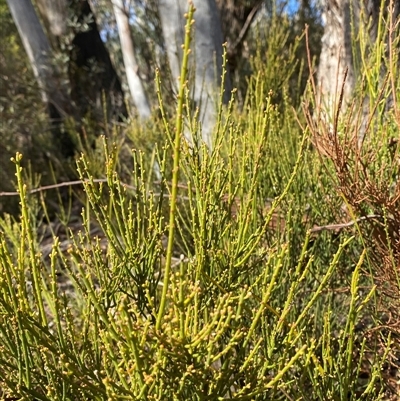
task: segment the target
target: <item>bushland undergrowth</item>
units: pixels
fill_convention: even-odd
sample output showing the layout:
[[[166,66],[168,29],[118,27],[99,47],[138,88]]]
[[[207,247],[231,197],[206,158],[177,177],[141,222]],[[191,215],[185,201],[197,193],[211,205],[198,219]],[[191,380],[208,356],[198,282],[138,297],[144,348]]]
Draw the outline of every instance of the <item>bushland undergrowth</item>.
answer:
[[[83,155],[77,161],[77,170],[84,189],[80,217],[73,215],[73,208],[60,204],[58,219],[66,237],[62,241],[47,212],[45,191],[31,192],[22,170],[20,153],[14,159],[20,203],[20,219],[4,216],[0,222],[0,398],[48,400],[358,400],[396,399],[395,367],[399,362],[399,179],[398,151],[389,140],[399,133],[398,83],[391,69],[387,83],[392,81],[394,112],[383,117],[383,108],[372,109],[373,133],[367,130],[363,142],[357,141],[357,104],[337,116],[333,124],[310,111],[318,110],[311,90],[306,95],[302,108],[291,101],[287,77],[280,76],[279,61],[264,64],[260,53],[253,59],[259,71],[250,79],[248,93],[241,110],[237,109],[234,94],[227,108],[222,106],[222,92],[212,151],[200,142],[198,117],[192,114],[188,99],[187,66],[193,10],[188,13],[181,79],[175,119],[164,110],[161,89],[159,95],[165,141],[151,152],[131,151],[131,173],[121,169],[121,146],[103,138],[95,153]],[[41,236],[46,228],[53,240],[45,249]],[[274,103],[274,86],[279,82],[279,104]],[[154,176],[156,161],[161,179]]]

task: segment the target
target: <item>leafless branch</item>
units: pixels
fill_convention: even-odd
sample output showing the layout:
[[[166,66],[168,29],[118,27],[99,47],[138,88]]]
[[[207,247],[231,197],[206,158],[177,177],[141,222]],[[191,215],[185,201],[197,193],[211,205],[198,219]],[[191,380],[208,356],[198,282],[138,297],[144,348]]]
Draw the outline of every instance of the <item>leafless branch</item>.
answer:
[[[263,3],[263,1],[259,1],[253,8],[247,17],[245,22],[239,34],[234,43],[229,45],[228,48],[229,53],[233,54],[235,50],[238,46],[243,40],[247,33],[252,23],[257,12]]]
[[[383,216],[376,214],[373,214],[369,215],[363,216],[355,220],[344,223],[339,224],[335,224],[320,226],[315,226],[311,229],[311,233],[315,233],[325,231],[336,231],[341,230],[345,228],[351,227],[363,221],[375,219],[381,219],[384,217]]]
[[[63,187],[80,185],[86,182],[92,182],[88,180],[83,181],[81,180],[77,180],[75,181],[69,181],[40,187],[32,189],[28,191],[29,194],[33,194],[41,192],[52,189]],[[18,196],[19,192],[14,191],[16,192],[0,192],[0,197],[7,196]],[[92,181],[96,183],[107,182],[107,179],[93,179]],[[127,185],[129,184],[123,184],[126,185],[129,189],[134,189],[134,187]]]

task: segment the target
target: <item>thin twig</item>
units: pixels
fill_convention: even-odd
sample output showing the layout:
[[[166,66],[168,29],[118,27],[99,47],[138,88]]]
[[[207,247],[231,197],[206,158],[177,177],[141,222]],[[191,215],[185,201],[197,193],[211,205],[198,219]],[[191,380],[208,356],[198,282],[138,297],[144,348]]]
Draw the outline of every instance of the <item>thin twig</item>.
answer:
[[[99,178],[99,179],[88,180],[84,180],[68,181],[55,184],[38,187],[27,191],[28,194],[33,194],[45,191],[62,187],[81,185],[82,184],[91,182],[98,183],[102,183],[107,182],[107,179],[103,179]],[[0,192],[0,197],[7,196],[18,196],[20,192],[14,191],[9,192]],[[122,185],[127,188],[132,190],[136,190],[136,187],[126,183],[121,182]],[[187,185],[179,184],[178,187],[182,189],[188,189]],[[162,181],[155,181],[154,184],[157,185],[161,185]]]
[[[314,233],[324,231],[331,231],[340,230],[346,228],[351,227],[360,222],[363,221],[380,218],[384,218],[383,217],[382,215],[374,214],[370,214],[372,215],[363,216],[355,220],[344,223],[338,224],[334,224],[322,226],[315,226],[311,229],[311,233]]]
[[[228,50],[229,54],[232,54],[238,46],[243,40],[247,33],[254,18],[256,14],[263,2],[264,1],[259,1],[253,8],[250,13],[249,13],[243,26],[237,38],[233,44],[229,44],[228,46]]]
[[[30,193],[28,194],[33,194],[41,192],[52,189],[54,189],[62,187],[80,185],[86,183],[91,182],[91,180],[77,180],[75,181],[68,181],[64,182],[40,187],[32,189],[26,192]],[[0,192],[0,197],[5,196],[16,196],[20,195],[19,192],[15,191],[13,192]],[[96,183],[108,182],[107,181],[107,179],[93,179],[92,181]],[[135,189],[135,188],[127,184],[123,184],[126,186],[131,189]]]
[[[324,231],[330,231],[341,230],[352,226],[362,221],[364,221],[379,218],[383,218],[383,216],[376,214],[370,214],[372,215],[363,216],[355,220],[344,223],[327,225],[321,226],[315,226],[311,229],[311,233],[316,233]],[[68,181],[50,185],[38,187],[27,191],[29,194],[33,194],[57,188],[71,186],[80,185],[91,182],[98,183],[102,183],[107,182],[107,179],[100,179]],[[7,196],[18,196],[19,192],[0,192],[0,197]],[[137,187],[121,182],[123,186],[134,191]],[[190,198],[186,196],[177,196],[181,200],[187,200]],[[188,187],[184,185],[179,185],[180,188],[188,189]],[[155,184],[159,184],[162,182],[156,181]],[[161,194],[156,194],[153,196],[160,196]],[[169,196],[164,194],[164,196]]]
[[[310,80],[314,97],[317,99],[317,94],[316,87],[312,65],[311,50],[310,52],[309,42],[309,38],[308,33],[309,27],[307,23],[305,26],[306,46],[306,48],[307,58],[310,76]]]

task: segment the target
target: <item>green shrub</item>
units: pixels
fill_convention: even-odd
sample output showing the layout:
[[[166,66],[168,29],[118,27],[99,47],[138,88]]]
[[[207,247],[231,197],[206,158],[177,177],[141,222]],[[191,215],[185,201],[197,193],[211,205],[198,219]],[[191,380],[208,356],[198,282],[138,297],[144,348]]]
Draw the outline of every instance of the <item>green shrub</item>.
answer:
[[[274,104],[270,69],[279,69],[279,65],[267,64],[249,82],[250,89],[242,111],[235,110],[234,98],[225,109],[221,99],[213,150],[200,143],[196,116],[190,115],[186,79],[190,32],[186,37],[180,87],[173,129],[160,99],[166,141],[149,155],[135,149],[132,153],[132,175],[121,169],[121,144],[111,145],[104,139],[98,151],[81,156],[76,165],[84,191],[81,219],[73,230],[68,218],[70,211],[60,208],[60,219],[66,228],[63,241],[49,223],[45,198],[28,191],[22,174],[20,153],[15,158],[21,214],[19,220],[5,216],[0,222],[0,396],[33,400],[224,400],[377,400],[385,397],[383,375],[392,347],[392,338],[381,336],[375,346],[366,335],[374,322],[370,314],[376,304],[377,289],[363,273],[369,255],[361,237],[340,228],[335,233],[328,228],[340,214],[341,195],[329,190],[334,167],[325,163],[311,145],[309,130],[293,108],[285,82],[279,105]],[[39,235],[46,227],[53,237],[51,248],[44,248]],[[154,181],[155,160],[162,179]],[[189,144],[183,133],[194,138]]]

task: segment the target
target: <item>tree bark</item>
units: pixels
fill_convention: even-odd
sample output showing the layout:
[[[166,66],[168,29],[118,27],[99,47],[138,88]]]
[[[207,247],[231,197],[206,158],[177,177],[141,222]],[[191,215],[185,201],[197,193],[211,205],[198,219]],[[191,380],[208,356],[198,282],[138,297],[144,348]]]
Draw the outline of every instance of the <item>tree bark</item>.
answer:
[[[200,120],[202,124],[202,137],[205,143],[210,147],[212,146],[212,134],[216,120],[216,113],[217,107],[214,100],[218,97],[218,88],[221,84],[222,64],[222,52],[223,38],[219,13],[215,0],[197,0],[193,2],[196,9],[195,15],[194,52],[191,67],[195,69],[193,95],[193,100],[200,110]],[[183,16],[187,9],[187,0],[159,0],[159,13],[172,76],[176,88],[178,83],[182,54],[181,46],[184,40],[184,27],[185,21]],[[228,81],[225,88],[229,88]]]
[[[129,14],[124,5],[124,0],[112,0],[113,8],[117,24],[126,74],[131,96],[134,104],[136,106],[139,116],[143,119],[149,118],[151,114],[150,106],[141,80],[138,73],[139,67],[135,56],[134,47],[129,22]]]
[[[382,11],[384,16],[391,12],[395,20],[399,16],[400,4],[397,0],[392,3],[394,8],[389,11],[390,0],[385,0],[384,9],[380,10],[381,0],[325,0],[323,17],[325,25],[319,66],[317,75],[323,106],[330,111],[332,117],[338,103],[345,72],[347,69],[347,77],[343,92],[343,111],[352,99],[357,81],[361,78],[362,68],[357,61],[360,57],[360,44],[355,40],[360,31],[364,32],[365,41],[370,43],[369,47],[373,46],[377,39],[379,19]],[[383,80],[388,68],[382,64],[381,69],[381,79]],[[364,105],[364,120],[369,111],[367,98]],[[385,45],[388,47],[387,39],[383,35],[381,40],[386,41]],[[390,99],[386,100],[390,103]]]
[[[40,89],[43,102],[47,105],[48,112],[50,120],[50,125],[55,144],[62,155],[69,157],[73,155],[74,146],[69,136],[62,128],[62,123],[63,117],[68,109],[70,104],[68,95],[62,90],[63,87],[60,82],[60,77],[52,63],[51,54],[51,47],[33,6],[30,0],[7,0],[10,11],[18,31]]]
[[[70,54],[65,54],[68,58],[68,75],[70,95],[66,96],[62,90],[61,79],[52,64],[51,51],[51,46],[30,0],[7,0],[12,15],[17,27],[37,80],[42,93],[42,98],[48,105],[55,140],[64,156],[69,157],[74,154],[75,148],[71,139],[66,132],[61,129],[61,115],[71,115],[79,122],[89,114],[97,121],[102,121],[104,117],[104,105],[108,114],[108,121],[116,117],[127,116],[123,93],[119,79],[113,67],[107,50],[101,39],[100,34],[89,4],[87,0],[54,0],[38,0],[39,9],[42,14],[42,19],[47,22],[49,36],[53,39],[52,43],[59,45],[67,30],[67,11],[71,12],[76,18],[77,23],[72,29],[72,40],[69,44],[71,49]]]
[[[7,0],[10,11],[17,28],[40,89],[43,101],[48,105],[50,117],[60,119],[60,112],[65,106],[66,100],[64,94],[61,93],[58,79],[51,61],[51,48],[34,8],[30,0]]]
[[[41,16],[43,20],[45,27],[52,37],[57,38],[61,37],[65,34],[67,29],[68,11],[68,0],[36,0],[35,2],[39,10]]]
[[[351,15],[350,0],[326,0],[325,7],[323,14],[323,19],[325,27],[322,39],[322,46],[317,76],[321,98],[324,108],[331,111],[333,116],[334,109],[337,105],[345,73],[347,70],[347,79],[344,87],[343,100],[344,106],[349,102],[355,86],[355,73],[353,65],[351,25]]]

